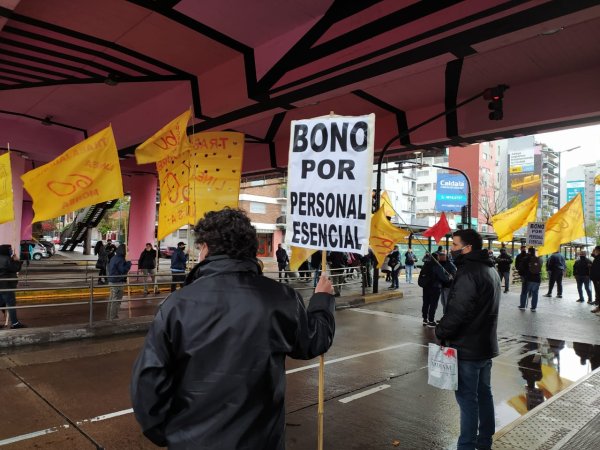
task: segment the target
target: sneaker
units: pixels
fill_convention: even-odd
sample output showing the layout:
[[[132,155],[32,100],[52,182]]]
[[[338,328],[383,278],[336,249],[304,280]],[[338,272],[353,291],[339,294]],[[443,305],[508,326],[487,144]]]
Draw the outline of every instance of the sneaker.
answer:
[[[423,323],[422,324],[423,326],[427,326],[429,322],[427,321],[429,320],[423,319]]]
[[[600,307],[597,307],[592,310],[589,312],[595,313],[599,313],[600,311]]]
[[[536,312],[536,309],[535,308],[531,308],[531,312]]]
[[[582,299],[579,299],[575,302],[579,302],[582,303],[586,301]]]
[[[550,298],[553,296],[549,293],[544,295],[542,296],[544,297]]]
[[[437,324],[436,323],[435,321],[431,321],[427,323],[427,326],[430,328],[435,328]]]
[[[17,329],[26,328],[26,325],[23,324],[19,322],[16,322],[18,323],[12,325],[11,328],[12,329]]]
[[[505,293],[506,293],[510,292],[507,290],[502,291]]]
[[[590,300],[588,300],[587,303],[590,304],[594,304],[594,302]]]
[[[526,308],[521,306],[519,306],[518,309],[521,310],[526,310]]]
[[[562,298],[562,296],[560,293],[559,296],[558,294],[556,298]]]

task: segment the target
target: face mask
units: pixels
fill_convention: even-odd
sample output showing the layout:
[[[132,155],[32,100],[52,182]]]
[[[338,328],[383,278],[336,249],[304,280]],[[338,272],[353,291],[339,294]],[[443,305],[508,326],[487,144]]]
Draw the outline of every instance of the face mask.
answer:
[[[461,247],[461,248],[457,250],[453,250],[450,252],[453,258],[455,259],[462,255],[462,249],[465,247]]]

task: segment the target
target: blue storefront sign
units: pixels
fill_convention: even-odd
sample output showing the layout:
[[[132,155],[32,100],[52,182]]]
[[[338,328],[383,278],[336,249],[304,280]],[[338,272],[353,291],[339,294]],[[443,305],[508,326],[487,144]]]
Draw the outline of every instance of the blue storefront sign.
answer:
[[[437,179],[436,202],[435,207],[436,211],[460,211],[461,207],[467,204],[467,187],[465,178],[461,175],[437,173]]]
[[[600,186],[595,186],[595,215],[596,219],[600,219]]]
[[[567,198],[567,202],[571,200],[580,192],[583,199],[584,198],[585,192],[585,182],[582,180],[577,180],[575,181],[567,181],[566,192]]]

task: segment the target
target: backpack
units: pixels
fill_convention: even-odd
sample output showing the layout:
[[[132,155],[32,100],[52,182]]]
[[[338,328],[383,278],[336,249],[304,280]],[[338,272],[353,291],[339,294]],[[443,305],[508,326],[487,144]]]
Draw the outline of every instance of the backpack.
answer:
[[[421,269],[418,279],[418,286],[422,288],[423,288],[429,285],[431,281],[433,273],[432,267],[431,263],[426,263]]]
[[[414,260],[414,256],[413,258],[412,254],[407,254],[406,257],[406,264],[409,265],[413,265],[415,261]]]
[[[540,261],[538,257],[530,257],[528,261],[528,271],[532,274],[536,275],[541,273],[541,265]]]

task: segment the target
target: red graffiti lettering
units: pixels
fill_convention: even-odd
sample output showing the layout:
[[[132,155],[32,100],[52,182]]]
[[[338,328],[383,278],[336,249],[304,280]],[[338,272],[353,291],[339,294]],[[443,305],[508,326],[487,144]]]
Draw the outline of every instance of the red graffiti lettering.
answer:
[[[173,130],[169,130],[167,134],[156,141],[154,143],[160,148],[164,150],[168,149],[170,147],[175,147],[178,145],[179,141],[178,137],[175,134]]]
[[[81,190],[89,187],[93,182],[91,178],[85,175],[74,173],[76,174],[69,174],[66,178],[73,178],[69,181],[49,181],[47,184],[48,189],[55,194],[60,197],[71,195],[79,189]]]

